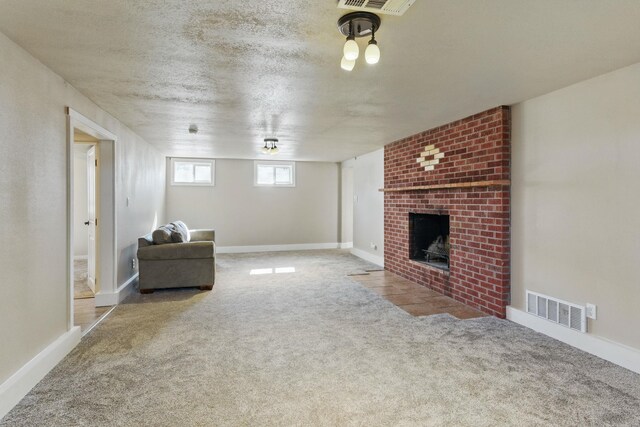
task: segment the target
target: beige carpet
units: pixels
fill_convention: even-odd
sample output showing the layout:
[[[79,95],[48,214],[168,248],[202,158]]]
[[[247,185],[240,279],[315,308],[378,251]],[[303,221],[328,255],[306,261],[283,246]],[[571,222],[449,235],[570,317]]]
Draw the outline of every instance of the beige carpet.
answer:
[[[74,260],[74,299],[83,299],[94,298],[95,295],[88,285],[87,260]]]
[[[267,425],[458,426],[640,425],[640,376],[507,321],[490,318],[459,321],[447,315],[415,318],[346,276],[373,267],[342,251],[308,251],[295,253],[219,255],[217,282],[213,292],[167,291],[132,298],[83,339],[82,343],[0,422],[1,426],[209,426]]]

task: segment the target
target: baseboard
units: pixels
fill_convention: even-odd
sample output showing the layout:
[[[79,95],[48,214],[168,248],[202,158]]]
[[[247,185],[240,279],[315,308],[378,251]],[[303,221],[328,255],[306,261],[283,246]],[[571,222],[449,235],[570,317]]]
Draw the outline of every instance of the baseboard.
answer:
[[[111,293],[98,292],[95,296],[95,303],[96,307],[112,306],[120,303],[126,299],[131,293],[133,289],[133,285],[138,279],[140,273],[136,273],[118,288],[115,292]]]
[[[75,347],[80,342],[81,336],[81,332],[80,327],[74,327],[65,333],[48,346],[23,366],[0,386],[0,419],[2,419],[29,391]]]
[[[518,309],[508,306],[507,309],[507,319],[563,342],[574,347],[623,367],[637,373],[640,373],[640,350],[596,336],[576,331],[530,314]]]
[[[353,242],[342,242],[344,243],[340,243],[339,246],[340,249],[349,249],[353,248]]]
[[[77,255],[79,256],[74,256],[73,260],[88,260],[88,255]]]
[[[350,253],[367,261],[377,265],[381,267],[384,267],[384,257],[374,255],[364,251],[356,248],[352,248]]]
[[[312,244],[295,244],[273,245],[240,246],[226,246],[216,247],[216,253],[224,254],[225,253],[240,253],[263,252],[288,251],[308,250],[329,249],[336,249],[339,247],[339,243],[314,243]]]

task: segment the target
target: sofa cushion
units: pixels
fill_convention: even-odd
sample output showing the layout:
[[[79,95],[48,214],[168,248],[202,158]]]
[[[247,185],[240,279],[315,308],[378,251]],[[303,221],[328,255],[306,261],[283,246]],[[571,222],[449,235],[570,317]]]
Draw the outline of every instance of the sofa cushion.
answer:
[[[172,233],[175,227],[168,223],[167,225],[162,226],[157,229],[153,231],[152,235],[153,243],[156,245],[166,244],[169,243],[173,243],[172,237]]]
[[[189,230],[184,222],[180,221],[176,221],[169,224],[174,227],[172,234],[172,239],[174,243],[189,242],[191,239]]]
[[[191,241],[215,241],[215,231],[212,229],[196,229],[194,230],[190,230],[190,233]]]
[[[204,242],[175,243],[138,248],[137,257],[141,260],[151,260],[156,261],[174,259],[172,260],[185,259],[215,259],[215,243],[211,241]]]

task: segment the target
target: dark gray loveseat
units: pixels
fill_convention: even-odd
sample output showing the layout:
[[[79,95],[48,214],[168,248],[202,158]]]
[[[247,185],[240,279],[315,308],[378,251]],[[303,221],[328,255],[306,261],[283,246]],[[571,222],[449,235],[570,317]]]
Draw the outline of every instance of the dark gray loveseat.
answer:
[[[139,262],[139,288],[141,293],[151,293],[156,289],[169,288],[197,287],[203,290],[211,290],[215,281],[215,230],[201,229],[203,230],[189,230],[190,238],[183,242],[158,244],[154,242],[153,234],[151,233],[139,238],[137,255]]]

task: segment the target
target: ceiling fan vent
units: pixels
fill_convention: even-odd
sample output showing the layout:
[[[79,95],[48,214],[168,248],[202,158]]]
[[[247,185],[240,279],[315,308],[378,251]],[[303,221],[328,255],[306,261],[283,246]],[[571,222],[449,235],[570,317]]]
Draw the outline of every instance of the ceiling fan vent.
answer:
[[[362,11],[368,11],[382,14],[386,14],[399,16],[403,15],[406,11],[416,0],[339,0],[338,8]]]

